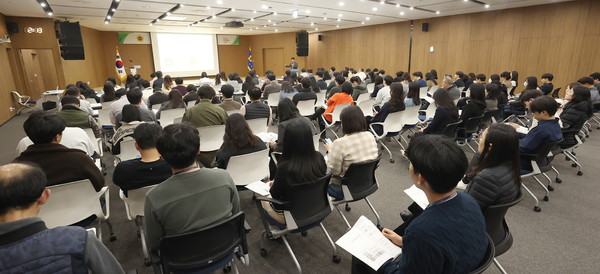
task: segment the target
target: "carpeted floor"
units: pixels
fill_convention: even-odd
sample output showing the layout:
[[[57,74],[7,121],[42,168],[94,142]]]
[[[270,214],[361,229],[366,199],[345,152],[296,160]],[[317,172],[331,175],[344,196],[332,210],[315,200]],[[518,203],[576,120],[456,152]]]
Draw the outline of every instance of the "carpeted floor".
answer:
[[[561,172],[562,184],[556,184],[548,202],[541,202],[542,212],[533,212],[533,199],[526,194],[521,202],[509,210],[506,218],[515,240],[511,249],[497,259],[509,273],[597,273],[600,266],[598,262],[600,239],[597,235],[600,213],[598,206],[600,190],[600,170],[595,168],[600,150],[600,130],[594,130],[583,146],[576,152],[584,166],[584,176],[576,176],[576,170],[560,155],[552,164]],[[399,212],[405,209],[412,201],[402,191],[412,185],[408,172],[408,163],[400,156],[398,144],[389,143],[389,147],[394,153],[395,163],[390,163],[388,154],[384,155],[377,173],[380,189],[369,198],[379,213],[384,227],[394,228],[401,223]],[[117,235],[117,241],[108,242],[108,228],[103,227],[105,245],[110,249],[126,270],[137,268],[139,273],[152,273],[152,268],[144,266],[141,247],[134,222],[126,219],[123,202],[118,198],[118,188],[112,184],[112,157],[106,153],[104,162],[108,164],[106,180],[110,188],[110,219]],[[242,191],[240,197],[242,210],[246,212],[247,220],[253,229],[247,236],[250,250],[250,267],[236,263],[241,273],[297,273],[292,260],[281,240],[268,241],[268,257],[261,257],[259,251],[259,241],[262,230],[256,207],[251,198],[251,191]],[[305,273],[350,273],[350,254],[338,248],[342,260],[340,264],[332,263],[332,250],[320,229],[312,229],[305,238],[298,234],[290,235],[288,239]],[[25,135],[21,125],[27,117],[26,113],[12,119],[0,127],[1,145],[0,165],[9,162],[16,156],[15,149],[17,143]],[[343,235],[347,228],[336,211],[324,220],[324,224],[334,241]],[[374,222],[375,218],[365,202],[356,202],[346,215],[352,224],[363,214]],[[539,198],[545,196],[542,190],[533,180],[525,182]],[[500,273],[493,264],[485,273]],[[463,147],[469,159],[472,155],[468,148]],[[275,126],[269,129],[275,131]]]

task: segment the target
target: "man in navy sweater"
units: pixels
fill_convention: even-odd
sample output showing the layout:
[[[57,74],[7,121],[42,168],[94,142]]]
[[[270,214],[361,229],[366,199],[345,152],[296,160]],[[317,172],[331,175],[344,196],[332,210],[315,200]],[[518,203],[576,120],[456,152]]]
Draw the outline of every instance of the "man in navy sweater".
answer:
[[[414,184],[426,194],[429,204],[422,214],[413,220],[407,228],[402,236],[387,228],[382,229],[383,235],[395,244],[402,247],[402,253],[399,258],[386,262],[376,273],[467,273],[478,267],[484,258],[488,244],[484,218],[478,205],[472,197],[462,192],[455,191],[455,187],[466,171],[468,163],[466,156],[460,147],[454,142],[440,135],[425,135],[413,138],[405,153],[411,163],[409,171]],[[374,273],[371,268],[354,258],[353,260],[352,273]]]

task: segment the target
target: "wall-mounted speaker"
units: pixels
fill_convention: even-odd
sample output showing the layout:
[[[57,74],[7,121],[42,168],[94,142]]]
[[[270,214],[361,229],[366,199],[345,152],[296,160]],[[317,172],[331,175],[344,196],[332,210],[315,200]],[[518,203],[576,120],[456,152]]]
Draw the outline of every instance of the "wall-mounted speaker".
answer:
[[[84,60],[85,58],[82,38],[81,33],[80,26],[78,22],[65,22],[55,21],[55,28],[56,36],[60,45],[61,56],[65,60]]]
[[[18,33],[19,31],[18,23],[16,22],[8,22],[7,25],[8,33],[11,34]]]
[[[422,31],[424,32],[428,32],[429,30],[429,23],[422,23]]]
[[[307,31],[300,31],[296,33],[297,56],[308,56],[309,38],[309,36]]]
[[[318,36],[318,41],[323,41],[324,36],[322,34],[318,34],[317,38]]]

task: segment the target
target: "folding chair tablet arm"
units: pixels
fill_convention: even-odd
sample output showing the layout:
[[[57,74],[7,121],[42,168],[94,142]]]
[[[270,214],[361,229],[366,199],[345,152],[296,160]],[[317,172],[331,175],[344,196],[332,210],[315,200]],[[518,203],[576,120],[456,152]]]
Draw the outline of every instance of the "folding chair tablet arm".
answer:
[[[261,197],[256,197],[254,198],[258,201],[263,201],[268,202],[279,205],[288,205],[292,203],[288,201],[287,202],[281,201],[273,198],[269,198],[265,196],[259,196]]]
[[[379,125],[383,127],[385,130],[384,123],[382,122],[376,122],[369,124],[369,127],[372,134],[374,134],[377,139],[380,139],[386,136],[387,134],[387,132],[385,132],[381,135],[377,134],[373,127],[373,125]]]
[[[110,195],[109,197],[110,192],[108,190],[108,186],[104,186],[101,190],[97,192],[97,196],[99,200],[100,198],[100,197],[104,196],[105,200],[106,201],[110,200]],[[109,207],[107,203],[105,207],[106,209],[106,213],[104,217],[104,219],[108,219],[110,215],[110,205]]]
[[[321,115],[324,123],[328,126],[332,126],[334,124],[333,120],[330,124],[325,118],[325,115],[329,115],[329,116],[333,117],[333,113],[324,113]]]

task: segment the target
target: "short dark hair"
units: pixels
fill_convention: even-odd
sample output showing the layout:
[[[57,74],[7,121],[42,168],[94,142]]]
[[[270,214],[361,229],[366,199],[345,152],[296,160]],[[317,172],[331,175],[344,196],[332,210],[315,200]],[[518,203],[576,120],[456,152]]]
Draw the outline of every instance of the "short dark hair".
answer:
[[[522,103],[523,103],[532,99],[538,98],[539,97],[543,95],[543,94],[540,90],[534,89],[532,90],[524,90],[519,97],[519,101]]]
[[[231,98],[233,96],[234,90],[233,86],[226,84],[222,86],[220,91],[225,98]]]
[[[417,71],[418,72],[415,72],[411,75],[418,77],[423,78],[423,74],[421,72]]]
[[[322,70],[318,70],[316,73],[316,75],[322,78],[324,77],[324,72]]]
[[[176,77],[175,79],[175,83],[178,84],[176,85],[183,84],[183,79],[180,77]]]
[[[142,91],[137,87],[130,89],[127,93],[127,98],[130,104],[134,104],[135,105],[140,103],[142,99],[143,95]]]
[[[414,173],[422,175],[435,193],[442,194],[449,192],[456,187],[458,182],[462,179],[467,169],[468,163],[467,157],[461,148],[452,140],[442,135],[425,134],[412,139],[406,151],[406,155],[413,167]]]
[[[593,73],[589,76],[592,78],[594,79],[592,80],[600,80],[600,72],[597,72]]]
[[[391,85],[394,80],[390,75],[386,75],[383,79],[384,79],[384,81],[387,86]]]
[[[253,87],[248,90],[248,96],[249,96],[251,100],[259,100],[261,98],[262,92],[259,87]]]
[[[529,108],[532,112],[536,112],[541,113],[542,111],[546,111],[547,112],[549,116],[553,116],[556,112],[559,106],[559,104],[552,98],[545,96],[540,96],[530,103]]]
[[[268,80],[273,81],[276,79],[276,75],[273,73],[269,73],[268,75],[267,73],[267,78]]]
[[[172,124],[164,128],[164,130],[160,134],[156,142],[156,147],[164,160],[173,168],[181,169],[189,166],[196,162],[196,156],[198,153],[200,146],[200,138],[198,130],[190,124],[186,123],[179,123],[177,124]]]
[[[363,83],[362,82],[360,78],[361,77],[356,76],[352,76],[354,77],[351,77],[350,82],[353,83],[358,83],[359,85]]]
[[[124,106],[123,107],[121,114],[121,121],[124,122],[129,123],[135,121],[142,121],[140,109],[136,105],[130,104],[128,104]]]
[[[362,111],[359,106],[351,105],[342,110],[340,116],[340,120],[342,124],[343,133],[346,135],[358,132],[362,132],[367,130],[367,125],[366,120]]]
[[[312,68],[308,68],[310,69],[307,69],[308,74],[309,73],[313,73],[313,69]]]
[[[592,85],[594,84],[593,79],[592,77],[584,77],[580,78],[577,82],[578,82],[582,84],[587,84]]]
[[[163,75],[162,71],[156,71],[155,73],[156,77],[161,78]]]
[[[65,92],[66,95],[74,96],[76,97],[80,95],[80,89],[73,85],[68,87],[67,88]]]
[[[301,81],[302,87],[303,88],[310,88],[311,86],[311,82],[309,78],[308,77],[304,77],[304,79],[303,77]]]
[[[291,57],[291,60],[295,60],[295,58],[293,57]]]
[[[553,74],[549,73],[545,73],[540,77],[543,79],[549,79],[547,80],[552,81],[554,77]]]
[[[335,72],[336,70],[337,69],[333,66],[330,67],[331,71]]]
[[[140,83],[141,85],[144,89],[150,87],[150,82],[147,80],[142,80]]]
[[[156,72],[155,74],[154,72],[150,74],[150,78],[152,78],[156,77]]]
[[[338,85],[342,86],[341,85],[346,81],[344,77],[340,75],[336,76],[335,77],[335,81]]]
[[[283,98],[285,99],[280,100],[277,107],[277,112],[280,122],[283,122],[288,120],[299,116],[299,111],[296,106],[292,101],[292,100],[288,98]]]
[[[188,86],[187,84],[186,90],[189,92],[195,92],[197,89],[195,85],[193,84],[189,84]]]
[[[208,85],[204,85],[200,87],[197,92],[200,99],[212,99],[215,95],[216,94],[213,88]],[[225,86],[230,86],[233,90],[233,87],[229,85],[225,85],[221,87],[222,91]]]
[[[62,134],[66,126],[66,122],[62,117],[55,113],[50,113],[42,111],[36,111],[31,114],[28,119],[24,122],[23,127],[27,135],[31,140],[35,144],[44,144],[51,143],[57,134]]]
[[[0,167],[0,215],[5,215],[10,209],[27,209],[41,196],[45,189],[47,184],[47,177],[41,168],[35,164],[31,163],[11,163],[1,166]]]
[[[344,82],[341,86],[342,93],[343,92],[348,94],[352,94],[353,92],[353,87],[351,83],[349,82]]]
[[[127,94],[127,90],[124,88],[120,88],[115,91],[115,97],[119,98],[126,95]]]
[[[156,141],[162,130],[161,126],[157,124],[153,123],[142,123],[137,126],[134,130],[133,134],[133,138],[140,148],[144,150],[156,147]]]
[[[68,104],[75,105],[80,105],[80,100],[76,97],[68,95],[61,98],[61,104],[64,108],[65,105],[70,105]]]
[[[505,80],[510,80],[511,78],[511,76],[509,72],[507,71],[505,71],[500,74],[501,77],[507,79]]]
[[[485,74],[477,74],[476,77],[477,80],[481,81],[485,81],[486,79],[486,78]]]
[[[108,76],[107,81],[109,81],[115,85],[116,87],[116,79],[113,77],[109,77]]]

